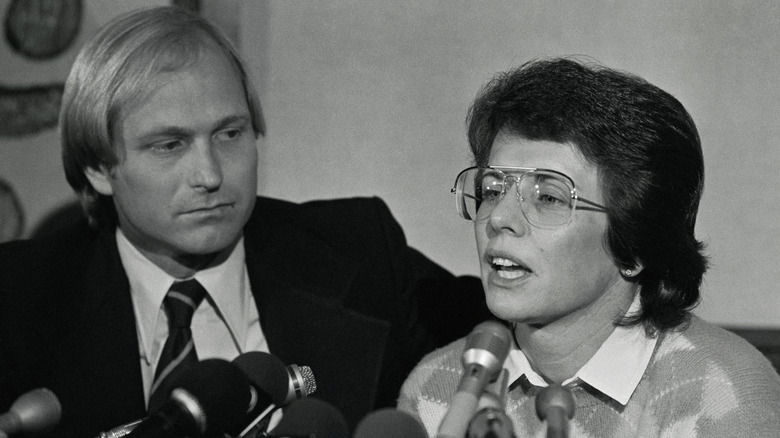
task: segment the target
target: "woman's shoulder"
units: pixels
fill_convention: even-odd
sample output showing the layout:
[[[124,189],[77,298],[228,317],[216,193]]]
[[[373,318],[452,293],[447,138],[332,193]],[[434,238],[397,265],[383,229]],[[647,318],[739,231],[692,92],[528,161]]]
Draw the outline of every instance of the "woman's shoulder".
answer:
[[[429,434],[433,434],[432,425],[437,425],[446,412],[447,408],[463,372],[461,358],[465,344],[466,338],[462,338],[429,353],[419,362],[407,378],[401,389],[397,407],[419,419],[428,429]]]
[[[766,365],[773,370],[767,358],[746,340],[732,332],[704,320],[696,316],[692,316],[689,322],[680,328],[669,331],[663,335],[663,339],[657,353],[658,356],[672,355],[689,358],[689,360],[696,360],[710,362],[729,369],[736,368],[744,368],[756,366],[762,368]]]
[[[767,358],[748,342],[734,333],[694,316],[685,326],[661,334],[655,355],[645,375],[643,386],[659,406],[664,405],[668,408],[670,417],[667,421],[675,427],[684,427],[683,423],[696,426],[699,436],[767,436],[768,431],[776,432],[780,427],[780,417],[775,416],[780,410],[780,377]],[[686,418],[678,418],[680,412],[687,412]]]
[[[676,381],[689,381],[710,382],[712,388],[731,388],[736,398],[754,399],[768,396],[776,403],[780,403],[780,377],[768,359],[745,339],[723,328],[707,322],[694,315],[684,327],[663,334],[653,360],[653,366],[657,376],[676,375]],[[756,387],[764,388],[756,393]]]
[[[410,374],[404,386],[411,385],[419,388],[424,386],[426,382],[440,379],[444,376],[450,377],[459,380],[463,370],[461,359],[466,340],[465,337],[456,340],[442,347],[428,353],[418,363]]]

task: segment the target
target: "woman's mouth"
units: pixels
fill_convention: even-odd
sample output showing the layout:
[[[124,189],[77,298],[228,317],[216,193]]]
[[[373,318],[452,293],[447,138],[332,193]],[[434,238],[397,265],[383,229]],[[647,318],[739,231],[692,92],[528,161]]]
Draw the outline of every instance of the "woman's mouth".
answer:
[[[531,273],[531,270],[525,266],[506,258],[500,257],[494,257],[490,260],[490,264],[494,272],[501,278],[510,280],[519,279]]]

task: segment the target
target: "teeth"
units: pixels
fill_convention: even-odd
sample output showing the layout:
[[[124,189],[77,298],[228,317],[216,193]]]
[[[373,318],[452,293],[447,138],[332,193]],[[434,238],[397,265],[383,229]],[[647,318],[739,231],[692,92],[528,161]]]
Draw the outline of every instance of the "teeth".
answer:
[[[509,279],[515,279],[520,278],[528,274],[527,273],[527,272],[523,270],[510,271],[504,270],[497,270],[497,275],[502,278]]]
[[[516,263],[515,263],[508,259],[503,258],[495,257],[492,262],[494,265],[507,267],[520,266]]]

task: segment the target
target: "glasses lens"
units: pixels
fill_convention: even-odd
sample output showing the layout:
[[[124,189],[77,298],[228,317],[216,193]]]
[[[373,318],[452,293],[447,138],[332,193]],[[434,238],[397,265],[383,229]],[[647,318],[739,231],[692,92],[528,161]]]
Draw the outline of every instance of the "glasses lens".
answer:
[[[521,196],[515,197],[525,217],[532,225],[544,228],[567,224],[571,218],[573,185],[563,176],[544,171],[519,171],[515,172],[484,168],[473,168],[461,173],[456,184],[457,204],[460,216],[473,221],[486,220],[503,197],[508,193],[517,194],[510,191],[513,184]]]
[[[540,227],[552,227],[567,224],[571,217],[573,202],[572,196],[573,188],[567,180],[558,175],[541,171],[525,173],[519,188],[522,200],[521,204],[526,218],[533,224]]]
[[[458,210],[462,217],[471,220],[484,220],[489,216],[495,206],[502,197],[504,184],[504,177],[503,173],[492,169],[478,168],[473,168],[461,173],[456,184],[457,202]]]

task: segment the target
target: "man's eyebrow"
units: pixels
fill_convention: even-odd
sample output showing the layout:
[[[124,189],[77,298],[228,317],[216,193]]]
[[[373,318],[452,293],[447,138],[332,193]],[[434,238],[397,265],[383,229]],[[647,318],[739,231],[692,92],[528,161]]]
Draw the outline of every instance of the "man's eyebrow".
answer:
[[[249,114],[241,114],[237,115],[233,115],[222,118],[215,126],[224,126],[230,124],[237,123],[245,123],[250,122],[251,118],[250,118]]]
[[[140,140],[146,140],[158,137],[184,137],[194,135],[194,131],[191,129],[178,126],[161,125],[153,127],[141,136],[140,135]],[[240,114],[227,116],[219,120],[213,125],[213,129],[220,129],[228,125],[238,123],[248,123],[252,120],[249,115]]]

